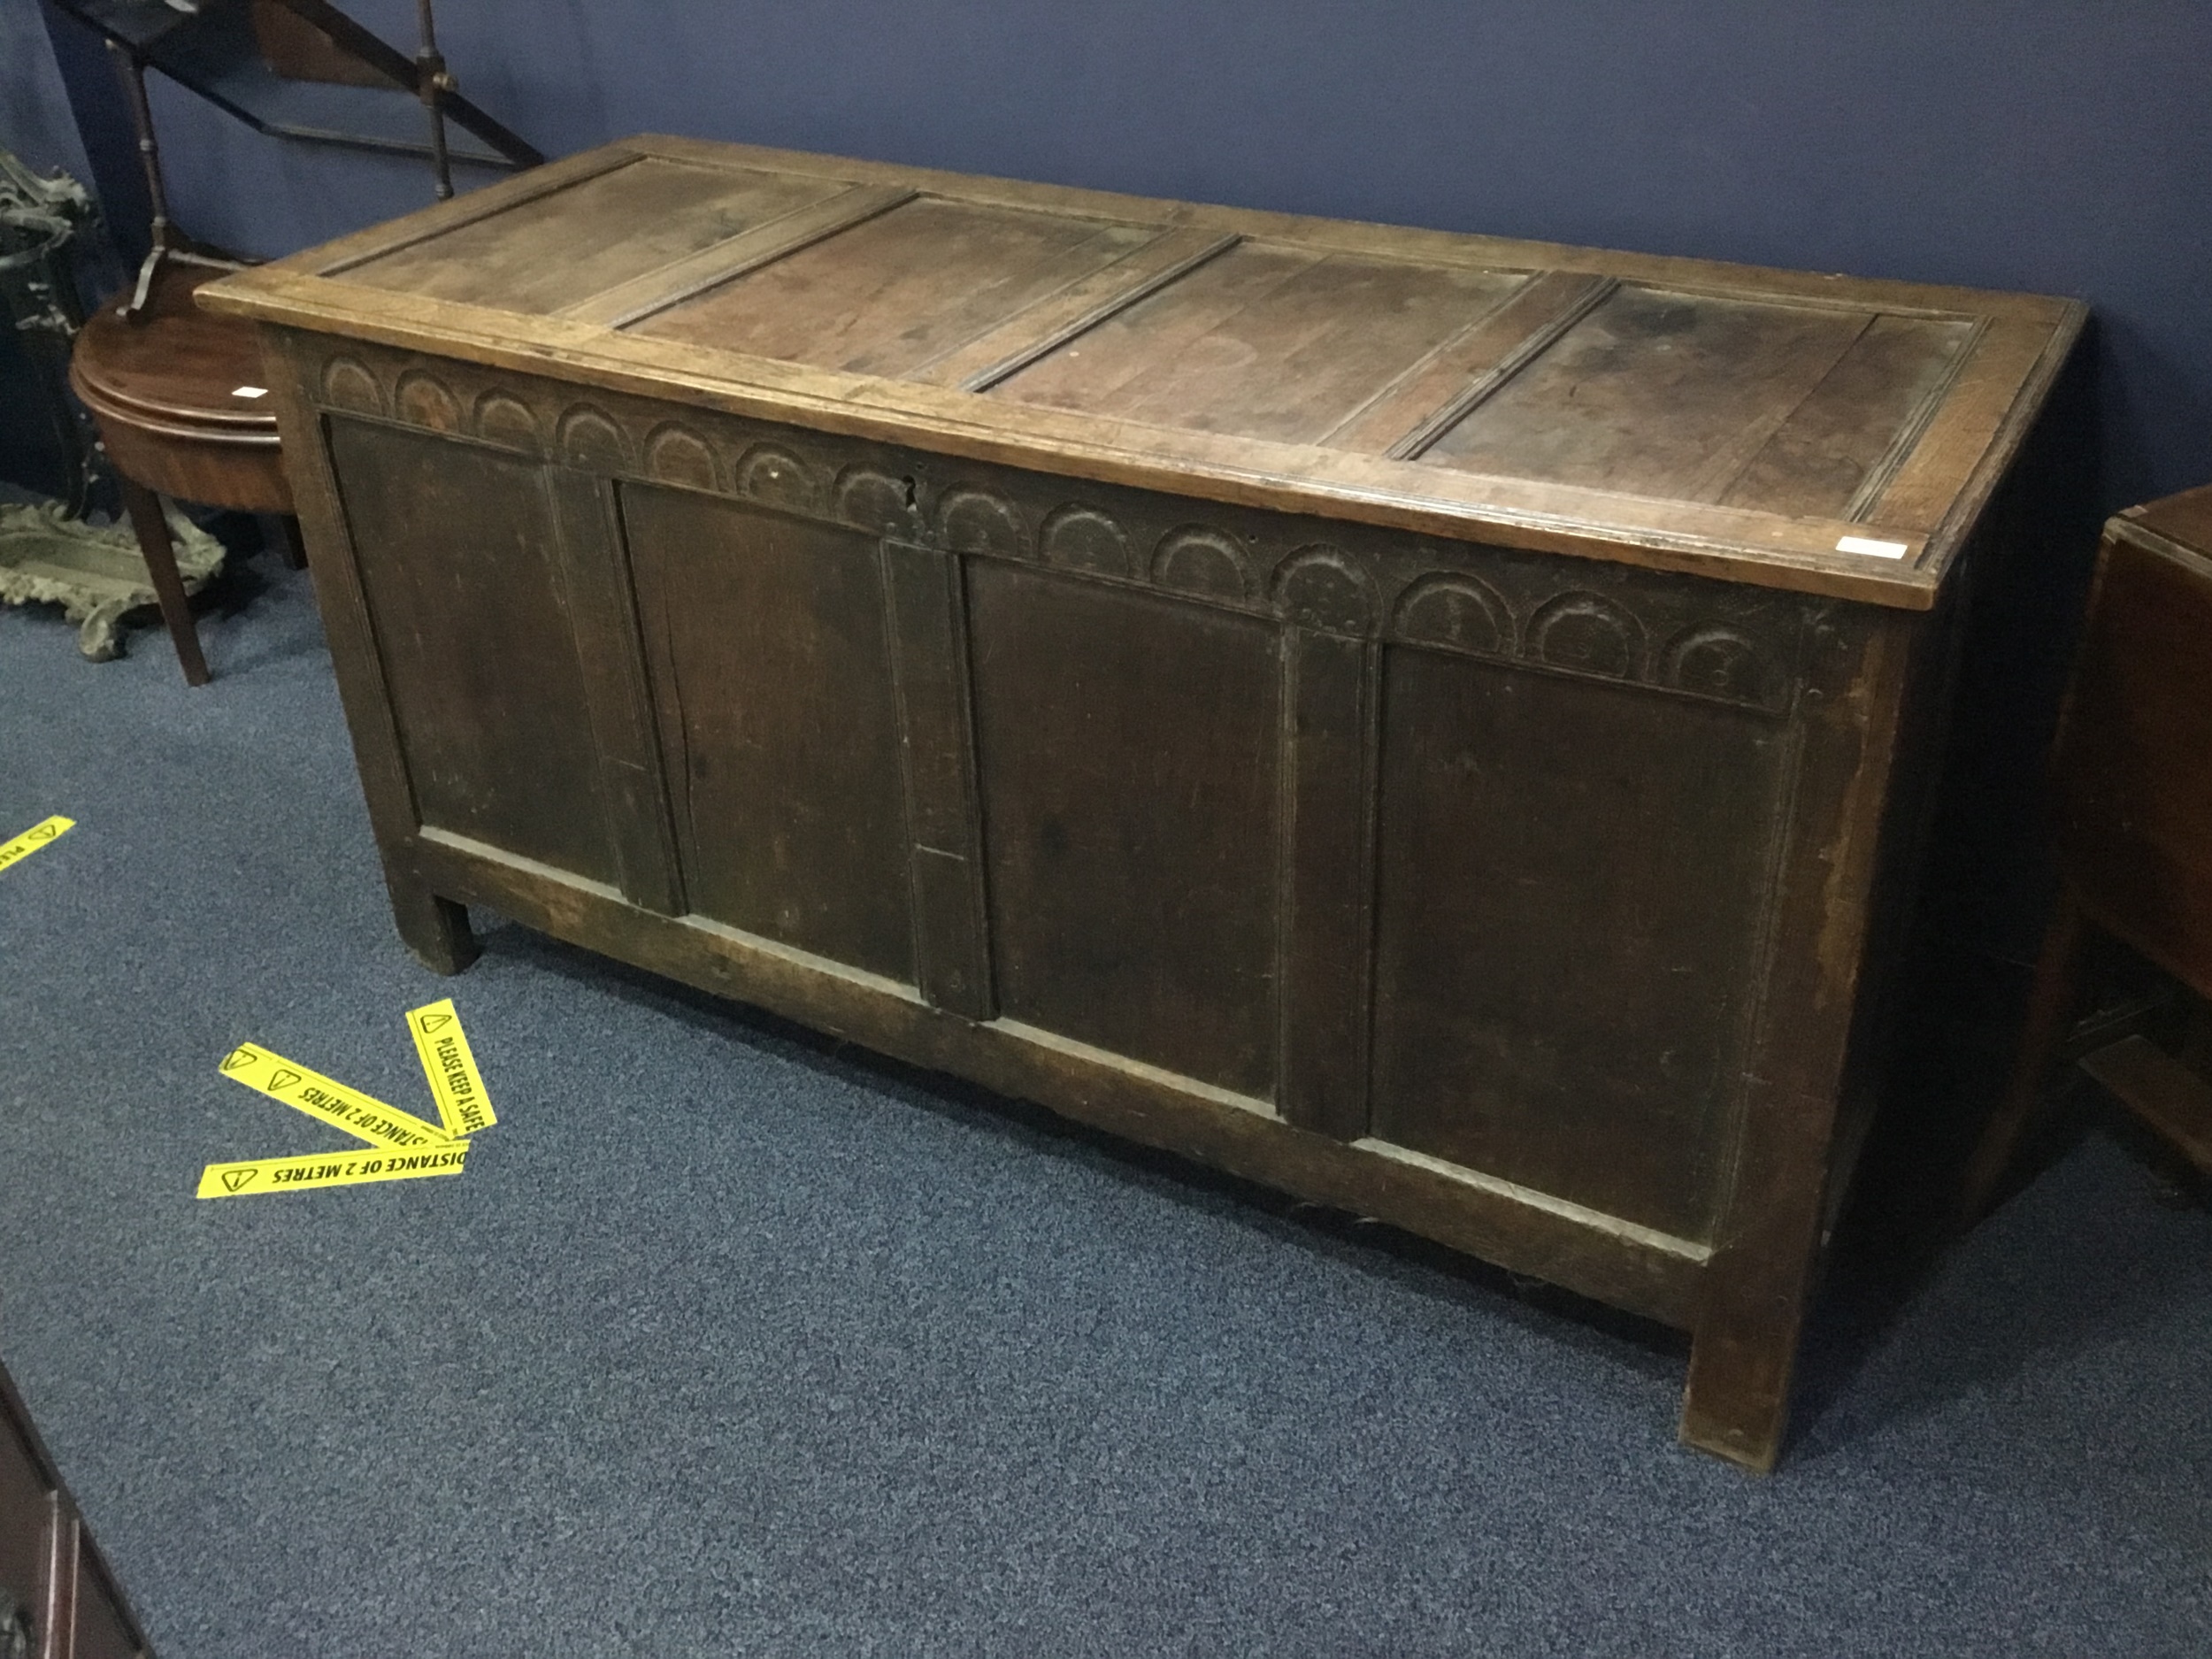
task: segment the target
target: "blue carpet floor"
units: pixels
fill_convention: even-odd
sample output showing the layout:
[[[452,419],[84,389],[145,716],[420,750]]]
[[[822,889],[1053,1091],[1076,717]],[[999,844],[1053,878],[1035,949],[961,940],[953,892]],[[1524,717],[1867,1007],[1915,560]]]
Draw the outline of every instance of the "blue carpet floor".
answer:
[[[166,1659],[284,1655],[2203,1655],[2212,1644],[2212,1216],[2162,1203],[2148,1164],[2102,1129],[2087,1133],[1885,1317],[1824,1314],[1792,1455],[1766,1481],[1675,1448],[1681,1345],[1337,1217],[1316,1215],[490,922],[484,960],[457,980],[427,975],[393,933],[307,581],[257,555],[203,625],[216,683],[188,692],[157,631],[116,664],[85,664],[54,613],[0,612],[0,837],[60,812],[80,827],[0,878],[0,1349],[145,1624]],[[342,1138],[217,1075],[228,1048],[251,1039],[398,1104],[430,1109],[401,1013],[444,994],[457,999],[501,1115],[462,1177],[214,1203],[191,1195],[206,1161],[337,1148]]]

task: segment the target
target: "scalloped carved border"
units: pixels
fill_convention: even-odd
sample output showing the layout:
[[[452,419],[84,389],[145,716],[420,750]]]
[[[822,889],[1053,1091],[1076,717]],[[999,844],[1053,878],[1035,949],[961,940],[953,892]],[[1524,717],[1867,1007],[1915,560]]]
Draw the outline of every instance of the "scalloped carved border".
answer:
[[[1538,572],[1518,555],[1478,575],[1468,549],[1434,551],[1419,537],[1381,540],[1347,529],[1346,541],[1298,542],[1284,554],[1272,516],[1220,509],[1221,522],[1146,520],[1153,503],[1112,510],[1094,501],[1040,499],[1037,490],[1066,481],[1016,472],[1008,489],[971,470],[937,485],[921,484],[926,457],[902,474],[898,450],[857,445],[878,459],[846,461],[831,436],[608,393],[580,398],[572,386],[536,377],[509,377],[457,362],[434,371],[395,351],[349,348],[325,357],[313,377],[325,407],[460,435],[589,472],[742,498],[764,507],[968,555],[1039,563],[1079,577],[1143,587],[1322,633],[1387,641],[1778,712],[1788,705],[1805,608],[1709,616],[1689,591],[1601,593],[1568,560]]]

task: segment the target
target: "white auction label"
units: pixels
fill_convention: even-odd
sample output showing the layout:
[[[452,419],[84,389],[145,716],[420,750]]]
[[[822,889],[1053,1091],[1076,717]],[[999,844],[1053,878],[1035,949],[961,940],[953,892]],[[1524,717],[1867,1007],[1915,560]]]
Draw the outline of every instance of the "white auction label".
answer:
[[[1839,551],[1889,558],[1901,558],[1909,550],[1909,543],[1847,535],[1840,538],[1835,546]]]

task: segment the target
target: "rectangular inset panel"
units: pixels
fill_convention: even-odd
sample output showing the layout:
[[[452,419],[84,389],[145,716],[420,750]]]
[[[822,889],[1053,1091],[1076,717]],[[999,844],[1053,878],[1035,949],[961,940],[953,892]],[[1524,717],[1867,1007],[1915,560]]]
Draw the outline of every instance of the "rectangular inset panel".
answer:
[[[1156,290],[1168,285],[1237,243],[1235,235],[1187,227],[1164,230],[1153,240],[1091,275],[1067,285],[1002,323],[911,371],[906,378],[921,383],[979,390],[992,386]]]
[[[1277,908],[1278,664],[1273,628],[1225,613],[979,561],[969,565],[971,642],[995,963],[1003,1015],[1231,1090],[1265,1098],[1273,1089],[1273,965]]]
[[[1525,363],[1539,354],[1617,287],[1615,280],[1587,273],[1551,272],[1532,275],[1500,304],[1469,325],[1321,441],[1329,447],[1403,458],[1423,453],[1436,433],[1447,428]]]
[[[916,192],[888,187],[854,186],[828,198],[764,222],[745,232],[563,308],[557,315],[568,319],[623,327],[669,308],[691,296],[838,233],[912,198]]]
[[[1719,499],[1725,505],[1807,516],[1852,517],[1875,494],[1923,428],[1978,331],[1973,319],[1878,316]]]
[[[559,544],[543,473],[535,464],[430,436],[334,418],[329,444],[420,820],[600,881],[615,882],[618,872],[606,823],[588,699],[557,567]]]
[[[1427,449],[1422,460],[1453,468],[1694,502],[1717,501],[1870,326],[1870,313],[1687,294],[1626,283]]]
[[[1157,234],[1152,227],[923,196],[636,324],[633,333],[856,373],[897,377],[995,327],[1028,305],[1111,264]]]
[[[1525,280],[1523,274],[1336,254],[1248,241],[1211,260],[995,386],[991,396],[1158,425],[1294,442],[1317,442],[1434,349],[1477,319]]]
[[[548,314],[847,188],[844,181],[740,169],[699,166],[654,157],[638,161],[365,263],[344,273],[343,281],[534,315]]]
[[[913,979],[910,890],[898,732],[875,539],[704,495],[630,483],[621,488],[622,511],[640,593],[657,710],[693,910],[752,933],[899,980]]]
[[[1758,714],[1396,646],[1387,649],[1379,846],[1379,907],[1373,1132],[1379,1138],[1684,1238],[1708,1237],[1729,1128],[1740,1031],[1752,998],[1786,738],[1783,726]]]

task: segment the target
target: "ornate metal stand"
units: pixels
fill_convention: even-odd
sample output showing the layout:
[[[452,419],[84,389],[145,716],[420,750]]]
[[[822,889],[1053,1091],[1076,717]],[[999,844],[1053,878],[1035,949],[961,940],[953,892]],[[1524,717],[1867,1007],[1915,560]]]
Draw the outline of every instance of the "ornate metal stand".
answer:
[[[43,179],[0,150],[0,302],[24,349],[59,448],[70,465],[64,500],[0,504],[0,603],[57,603],[80,627],[80,649],[93,661],[109,660],[120,653],[120,620],[128,611],[157,603],[150,576],[129,526],[92,525],[84,516],[101,464],[96,440],[66,387],[70,348],[83,317],[73,268],[71,243],[93,220],[94,210],[84,188],[63,173]],[[226,553],[221,544],[171,507],[165,508],[187,593],[196,592],[219,571]]]
[[[102,526],[68,514],[60,502],[0,505],[0,603],[61,604],[67,619],[79,624],[79,649],[90,661],[109,661],[122,654],[121,622],[129,612],[156,605],[157,597],[137,541],[127,524]],[[188,595],[198,593],[222,568],[227,551],[220,542],[165,502],[176,560]]]

